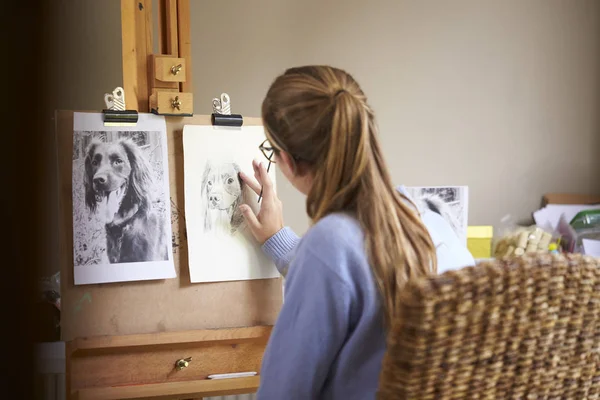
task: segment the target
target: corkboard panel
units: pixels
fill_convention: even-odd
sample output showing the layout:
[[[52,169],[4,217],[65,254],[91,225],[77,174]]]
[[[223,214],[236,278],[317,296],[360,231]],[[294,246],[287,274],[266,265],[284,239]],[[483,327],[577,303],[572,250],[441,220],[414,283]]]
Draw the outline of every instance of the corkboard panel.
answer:
[[[56,115],[56,138],[58,159],[60,219],[60,260],[61,264],[62,340],[68,341],[80,337],[181,331],[186,330],[241,327],[274,324],[282,303],[281,278],[272,279],[194,284],[190,283],[185,230],[183,170],[183,150],[182,137],[184,124],[210,125],[210,116],[196,116],[189,118],[167,117],[167,141],[168,147],[174,259],[177,275],[176,279],[75,286],[73,276],[72,177],[73,111],[59,111]],[[244,125],[261,125],[260,118],[244,118]]]

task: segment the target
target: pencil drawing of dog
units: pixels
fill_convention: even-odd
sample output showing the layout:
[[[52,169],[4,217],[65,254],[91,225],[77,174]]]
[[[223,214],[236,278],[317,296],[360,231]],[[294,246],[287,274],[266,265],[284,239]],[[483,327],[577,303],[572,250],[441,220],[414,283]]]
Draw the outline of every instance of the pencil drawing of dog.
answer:
[[[133,141],[126,139],[111,143],[93,141],[89,146],[86,153],[84,174],[85,202],[89,210],[98,214],[104,220],[107,240],[106,246],[109,263],[116,263],[168,260],[168,253],[163,220],[152,209],[152,179],[148,162],[140,149]]]
[[[239,229],[243,222],[243,216],[238,208],[244,201],[242,182],[239,176],[240,168],[236,163],[227,163],[217,164],[209,161],[205,168],[201,184],[202,205],[204,214],[204,231],[225,232],[233,234]]]

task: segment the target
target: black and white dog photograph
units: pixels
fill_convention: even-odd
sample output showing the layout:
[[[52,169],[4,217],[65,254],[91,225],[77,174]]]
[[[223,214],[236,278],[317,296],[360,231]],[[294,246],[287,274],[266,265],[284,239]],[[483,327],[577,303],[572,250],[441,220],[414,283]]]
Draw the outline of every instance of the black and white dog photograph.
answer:
[[[168,177],[167,161],[164,156],[163,131],[128,131],[124,130],[88,131],[74,131],[73,164],[73,209],[74,267],[102,268],[108,265],[130,266],[153,262],[164,262],[169,261],[171,248],[170,205],[168,187],[164,182]],[[133,280],[150,279],[143,276],[133,276]]]

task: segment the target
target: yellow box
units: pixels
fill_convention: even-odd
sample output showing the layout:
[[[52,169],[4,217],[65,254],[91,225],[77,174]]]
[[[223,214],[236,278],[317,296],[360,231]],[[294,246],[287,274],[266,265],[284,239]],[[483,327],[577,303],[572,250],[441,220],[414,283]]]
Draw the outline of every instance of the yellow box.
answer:
[[[468,226],[467,231],[467,246],[472,255],[476,259],[492,257],[492,250],[493,226]]]

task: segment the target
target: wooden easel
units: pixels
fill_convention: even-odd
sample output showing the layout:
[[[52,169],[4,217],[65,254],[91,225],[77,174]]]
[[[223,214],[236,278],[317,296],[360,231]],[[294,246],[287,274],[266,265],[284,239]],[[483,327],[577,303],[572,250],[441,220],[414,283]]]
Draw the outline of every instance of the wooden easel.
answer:
[[[145,112],[150,112],[152,108],[157,108],[161,114],[180,115],[193,113],[192,70],[190,20],[190,0],[159,0],[159,50],[161,54],[153,54],[152,19],[152,0],[121,0],[122,49],[123,71],[123,86],[129,109]],[[172,107],[177,96],[179,103],[178,108]]]
[[[183,178],[183,153],[182,134],[184,124],[207,125],[211,123],[210,116],[166,117],[172,218],[172,228],[175,240],[173,257],[177,273],[177,279],[76,286],[73,279],[72,183],[73,111],[60,111],[56,117],[60,194],[60,240],[62,319],[62,335],[66,345],[66,387],[68,399],[198,399],[203,397],[256,392],[259,384],[259,376],[218,380],[208,380],[207,375],[252,371],[259,372],[265,346],[282,303],[281,279],[277,279],[191,284],[188,269]],[[183,95],[190,89],[191,79],[189,44],[189,0],[161,0],[161,48],[175,56],[151,55],[151,0],[122,0],[123,44],[123,85],[126,95],[127,108],[147,113],[151,94],[165,89],[166,96]],[[155,61],[161,59],[183,59],[186,67],[185,82],[158,81],[162,88],[157,88]],[[244,125],[261,125],[259,118],[244,118]],[[184,368],[177,369],[178,361],[191,358]],[[178,114],[173,110],[167,114]]]

